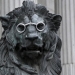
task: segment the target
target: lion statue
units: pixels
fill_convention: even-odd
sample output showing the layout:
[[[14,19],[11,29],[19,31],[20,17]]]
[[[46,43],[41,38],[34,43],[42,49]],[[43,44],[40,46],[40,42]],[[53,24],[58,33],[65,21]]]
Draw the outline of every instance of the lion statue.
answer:
[[[61,39],[58,37],[57,32],[60,26],[60,25],[62,18],[60,15],[51,14],[46,8],[46,7],[39,4],[36,4],[32,1],[23,1],[23,5],[20,7],[16,8],[12,11],[7,14],[5,15],[7,16],[0,16],[0,20],[4,29],[0,42],[0,75],[60,75],[61,73],[62,68],[61,67],[60,53],[61,45]]]

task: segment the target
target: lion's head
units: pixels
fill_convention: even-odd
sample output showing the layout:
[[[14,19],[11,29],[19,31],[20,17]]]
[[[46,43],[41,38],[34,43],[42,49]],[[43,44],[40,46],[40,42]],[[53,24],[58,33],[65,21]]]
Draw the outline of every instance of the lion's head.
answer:
[[[60,64],[61,66],[60,59],[59,60],[60,56],[61,41],[57,35],[57,31],[59,28],[61,20],[61,16],[59,15],[57,15],[49,13],[49,12],[45,7],[41,5],[35,4],[31,1],[24,1],[22,6],[10,12],[5,16],[4,17],[0,17],[1,21],[2,21],[2,25],[4,29],[4,31],[2,35],[1,45],[3,46],[4,44],[5,51],[4,49],[2,50],[6,53],[4,53],[4,56],[3,55],[0,56],[3,56],[4,58],[2,60],[6,59],[5,60],[7,63],[6,57],[5,57],[4,57],[6,55],[9,57],[9,61],[10,61],[15,64],[20,68],[23,69],[23,66],[19,67],[19,65],[21,65],[25,63],[27,65],[31,66],[31,64],[34,65],[39,65],[39,67],[41,70],[40,75],[43,75],[43,73],[47,75],[50,75],[51,72],[51,75],[59,75],[61,71],[61,67]],[[29,73],[35,73],[30,70],[30,71],[27,72]],[[2,47],[0,48],[1,50],[2,48]]]

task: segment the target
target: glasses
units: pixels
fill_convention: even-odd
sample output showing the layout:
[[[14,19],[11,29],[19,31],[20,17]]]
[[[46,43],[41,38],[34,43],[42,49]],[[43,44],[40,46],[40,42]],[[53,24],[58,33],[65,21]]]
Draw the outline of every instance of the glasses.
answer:
[[[45,23],[40,23],[42,22],[35,24],[37,23],[26,23],[28,24],[19,23],[16,27],[16,28],[19,33],[23,33],[26,29],[26,27],[30,25],[34,25],[38,31],[43,31],[45,28]]]

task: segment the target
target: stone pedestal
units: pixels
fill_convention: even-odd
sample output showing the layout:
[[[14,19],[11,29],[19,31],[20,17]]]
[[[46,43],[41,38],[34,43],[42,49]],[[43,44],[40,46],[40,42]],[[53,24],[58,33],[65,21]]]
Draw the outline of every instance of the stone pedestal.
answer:
[[[62,40],[62,51],[61,53],[62,57],[61,55],[62,63],[62,75],[75,75],[75,10],[74,12],[75,8],[74,4],[75,4],[74,0],[55,0],[55,12],[56,14],[60,14],[61,15],[63,20],[62,19],[62,23],[60,29],[58,33],[60,37]]]

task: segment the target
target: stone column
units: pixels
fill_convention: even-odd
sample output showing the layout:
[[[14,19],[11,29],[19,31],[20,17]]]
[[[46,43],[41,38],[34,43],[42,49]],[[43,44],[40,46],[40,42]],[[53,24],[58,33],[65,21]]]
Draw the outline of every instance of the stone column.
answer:
[[[47,6],[47,1],[45,0],[38,0],[38,4],[43,4],[41,5]]]
[[[62,63],[62,74],[60,75],[75,75],[75,10],[74,12],[75,8],[75,5],[74,7],[75,3],[74,0],[55,0],[55,12],[56,14],[60,14],[61,15],[63,20],[62,19],[62,23],[60,29],[58,33],[60,37],[62,40],[62,49],[61,53],[62,57],[61,55]]]
[[[49,11],[49,12],[54,14],[55,13],[54,10],[55,12],[54,5],[54,0],[46,0],[47,4],[47,8]]]
[[[13,10],[13,9],[22,5],[22,2],[25,0],[1,0],[2,7],[1,12],[2,10],[1,14],[2,13],[1,15],[4,15],[8,13],[8,12]]]
[[[1,30],[2,32],[1,21],[0,23],[0,39],[1,37]],[[1,17],[1,6],[2,6],[0,3],[0,15]],[[1,4],[1,0],[0,1]]]
[[[38,3],[43,5],[47,7],[46,8],[50,11],[49,12],[54,14],[55,13],[54,10],[54,0],[38,0]]]

